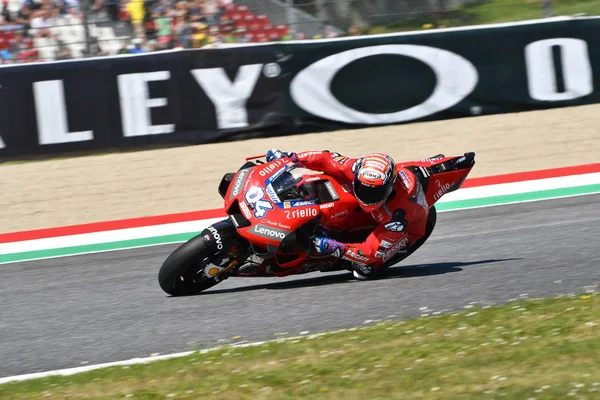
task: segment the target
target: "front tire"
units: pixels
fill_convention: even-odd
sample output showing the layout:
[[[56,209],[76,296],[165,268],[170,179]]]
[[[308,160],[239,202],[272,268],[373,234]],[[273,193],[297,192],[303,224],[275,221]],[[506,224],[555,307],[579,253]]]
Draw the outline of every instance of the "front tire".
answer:
[[[170,254],[161,267],[158,276],[158,280],[161,287],[165,292],[173,296],[183,296],[197,294],[215,285],[219,282],[213,278],[207,276],[204,272],[206,266],[209,265],[211,257],[217,256],[219,254],[206,245],[201,233],[183,244]]]

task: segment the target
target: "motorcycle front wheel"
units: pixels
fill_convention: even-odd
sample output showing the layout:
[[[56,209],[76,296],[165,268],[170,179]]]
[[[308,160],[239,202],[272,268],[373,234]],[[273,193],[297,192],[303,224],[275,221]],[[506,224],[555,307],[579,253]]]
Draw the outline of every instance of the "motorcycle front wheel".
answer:
[[[184,296],[197,294],[219,283],[215,278],[216,272],[228,264],[231,260],[219,256],[219,252],[216,252],[207,246],[201,234],[189,240],[173,251],[161,266],[158,276],[158,280],[161,287],[165,292],[173,296]]]

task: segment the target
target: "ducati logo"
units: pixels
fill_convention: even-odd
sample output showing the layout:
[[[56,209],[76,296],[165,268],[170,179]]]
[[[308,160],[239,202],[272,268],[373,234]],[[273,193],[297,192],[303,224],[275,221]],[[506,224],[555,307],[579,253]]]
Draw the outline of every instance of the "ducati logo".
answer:
[[[457,104],[473,91],[479,79],[477,71],[473,64],[458,54],[440,48],[418,45],[379,45],[348,50],[322,59],[310,65],[298,74],[293,80],[290,88],[291,96],[298,106],[313,115],[327,119],[348,123],[363,124],[388,124],[414,120],[428,116],[447,109]],[[362,112],[352,108],[339,101],[331,91],[331,83],[339,71],[356,60],[377,55],[399,55],[413,58],[422,62],[432,69],[437,79],[433,93],[422,103],[407,109],[394,112],[377,114]]]
[[[387,223],[384,226],[386,230],[393,232],[400,232],[404,230],[405,228],[403,223],[398,221],[395,221]]]

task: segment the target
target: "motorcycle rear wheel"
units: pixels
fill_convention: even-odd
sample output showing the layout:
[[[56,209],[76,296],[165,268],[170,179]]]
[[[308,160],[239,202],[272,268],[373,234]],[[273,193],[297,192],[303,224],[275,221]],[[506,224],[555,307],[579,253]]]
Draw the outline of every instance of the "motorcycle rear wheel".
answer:
[[[219,254],[206,245],[201,234],[189,240],[172,252],[162,265],[159,271],[158,280],[161,287],[167,294],[174,296],[184,296],[197,294],[219,283],[219,281],[206,275],[204,271],[209,264],[212,264],[211,258]],[[213,264],[216,267],[221,266]]]

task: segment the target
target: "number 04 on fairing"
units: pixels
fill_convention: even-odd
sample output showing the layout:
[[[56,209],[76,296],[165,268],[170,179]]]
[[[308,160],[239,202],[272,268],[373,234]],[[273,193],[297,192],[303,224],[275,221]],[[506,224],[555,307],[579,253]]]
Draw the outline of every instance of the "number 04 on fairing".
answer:
[[[349,184],[340,182],[331,176],[299,167],[287,157],[266,163],[259,157],[248,158],[237,172],[225,174],[217,190],[224,200],[224,209],[229,217],[210,226],[172,252],[161,266],[158,276],[159,284],[165,292],[174,296],[196,294],[231,276],[285,276],[315,271],[327,272],[352,269],[349,262],[334,256],[314,253],[311,237],[316,233],[325,232],[336,240],[343,237],[346,242],[363,242],[376,224],[372,215],[361,210]],[[446,157],[442,155],[423,160],[398,164],[411,170],[419,180],[420,188],[414,201],[430,209],[426,235],[403,253],[386,255],[384,267],[394,265],[416,251],[428,238],[436,224],[435,204],[442,196],[459,188],[475,164],[475,153],[466,153],[462,156]],[[403,230],[402,226],[389,225],[388,230]]]

